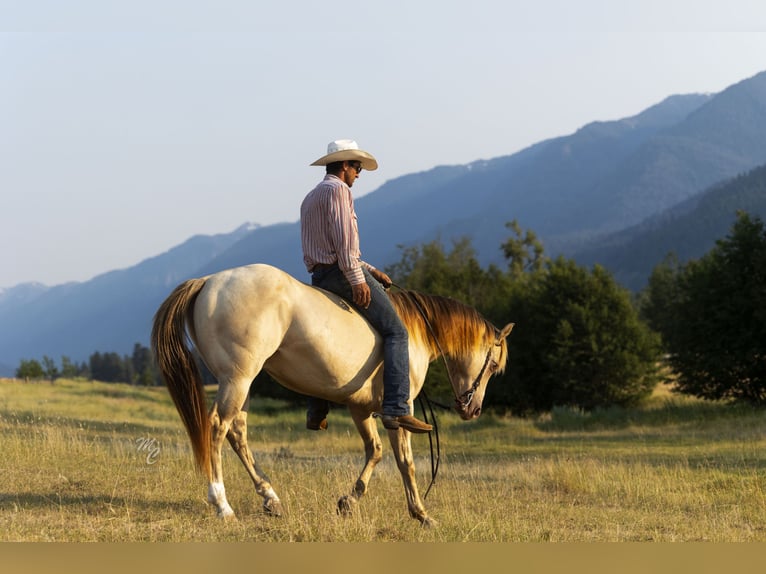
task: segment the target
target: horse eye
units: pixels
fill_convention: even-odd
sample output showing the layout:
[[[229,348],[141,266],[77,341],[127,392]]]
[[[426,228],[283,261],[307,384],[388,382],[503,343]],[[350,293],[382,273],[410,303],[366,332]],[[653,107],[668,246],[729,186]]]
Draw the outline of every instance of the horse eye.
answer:
[[[499,366],[497,362],[493,360],[490,364],[490,368],[489,366],[491,372],[495,372]]]

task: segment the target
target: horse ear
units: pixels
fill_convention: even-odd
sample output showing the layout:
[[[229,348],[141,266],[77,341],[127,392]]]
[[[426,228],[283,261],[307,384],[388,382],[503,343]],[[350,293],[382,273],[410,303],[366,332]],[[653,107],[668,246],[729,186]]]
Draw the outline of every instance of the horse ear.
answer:
[[[502,340],[504,339],[510,334],[512,330],[515,325],[515,323],[508,323],[500,332],[498,338],[498,340]]]

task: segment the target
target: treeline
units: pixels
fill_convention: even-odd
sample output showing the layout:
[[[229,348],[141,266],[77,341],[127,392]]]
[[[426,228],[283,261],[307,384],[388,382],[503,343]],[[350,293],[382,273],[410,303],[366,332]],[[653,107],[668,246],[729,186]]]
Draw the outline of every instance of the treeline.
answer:
[[[150,386],[163,384],[152,358],[151,350],[139,343],[135,343],[132,355],[123,355],[113,352],[94,352],[89,358],[88,362],[75,363],[68,357],[64,355],[58,365],[54,359],[44,355],[41,361],[34,359],[22,359],[16,371],[16,377],[27,380],[38,380],[45,379],[52,382],[59,378],[81,378],[106,382],[117,382]]]

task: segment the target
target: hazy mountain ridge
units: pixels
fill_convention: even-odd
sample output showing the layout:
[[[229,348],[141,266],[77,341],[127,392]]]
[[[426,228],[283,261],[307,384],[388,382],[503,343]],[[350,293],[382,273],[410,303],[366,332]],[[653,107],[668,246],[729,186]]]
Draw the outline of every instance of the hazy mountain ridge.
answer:
[[[69,283],[52,287],[35,284],[36,290],[29,291],[28,284],[5,290],[4,296],[0,296],[0,363],[16,366],[21,358],[41,358],[44,354],[58,359],[64,354],[77,361],[85,360],[95,351],[129,352],[135,342],[147,342],[152,317],[157,305],[177,283],[196,274],[199,267],[219,253],[226,250],[243,236],[252,232],[252,225],[246,224],[231,233],[208,236],[198,235],[160,255],[148,259],[130,268],[107,272],[83,283]],[[25,299],[8,297],[15,292],[23,293]],[[0,376],[13,373],[0,371]]]
[[[0,305],[20,305],[29,303],[47,291],[50,288],[42,283],[32,282],[20,284],[9,288],[0,288]]]
[[[632,227],[600,238],[597,243],[574,253],[573,257],[582,265],[590,266],[597,263],[613,271],[615,278],[630,289],[637,290],[643,288],[654,267],[672,251],[682,263],[699,258],[713,248],[716,240],[727,236],[739,210],[766,219],[766,164],[720,184]]]

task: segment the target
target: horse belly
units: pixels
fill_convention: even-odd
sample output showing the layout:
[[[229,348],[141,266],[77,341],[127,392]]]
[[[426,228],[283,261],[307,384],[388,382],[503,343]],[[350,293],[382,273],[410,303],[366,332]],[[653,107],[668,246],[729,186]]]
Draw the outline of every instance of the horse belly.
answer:
[[[335,402],[344,403],[367,400],[377,394],[373,388],[378,387],[382,396],[382,344],[380,338],[364,319],[354,311],[339,310],[333,299],[322,297],[296,310],[290,327],[277,352],[269,358],[263,368],[283,385],[300,393],[322,397]]]
[[[361,370],[354,372],[334,369],[324,364],[317,365],[315,369],[308,369],[308,361],[293,361],[291,365],[274,357],[268,361],[264,368],[278,383],[287,388],[301,394],[317,397],[341,404],[368,403],[377,399],[379,403],[382,399],[382,362],[377,365],[369,371]]]

